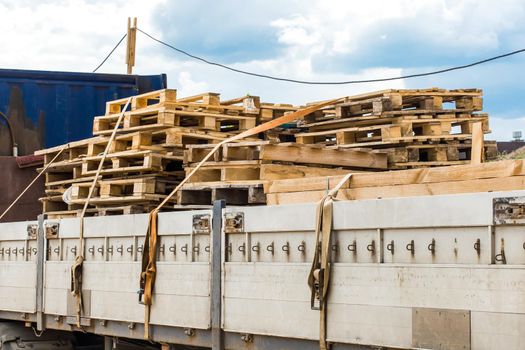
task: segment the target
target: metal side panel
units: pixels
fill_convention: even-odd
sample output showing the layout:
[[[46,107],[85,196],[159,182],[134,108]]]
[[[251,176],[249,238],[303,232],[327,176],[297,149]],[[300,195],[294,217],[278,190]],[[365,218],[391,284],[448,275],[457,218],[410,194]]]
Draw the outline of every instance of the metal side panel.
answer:
[[[37,226],[37,221],[27,221],[29,222],[0,223],[0,311],[9,311],[27,313],[32,313],[36,312],[36,304],[37,284],[36,279],[37,263],[36,258],[37,246],[36,242]],[[28,230],[29,226],[33,230]]]
[[[152,325],[173,326],[204,329],[210,328],[210,254],[209,239],[211,219],[211,211],[195,211],[189,212],[159,213],[158,233],[159,237],[157,271],[157,277],[150,321]],[[118,321],[130,323],[144,323],[144,306],[138,303],[138,295],[143,247],[148,221],[147,214],[85,218],[84,224],[85,260],[83,266],[84,317],[108,321]],[[64,219],[59,222],[59,231],[57,235],[48,238],[45,267],[44,302],[46,314],[65,316],[75,316],[75,306],[70,293],[70,269],[80,246],[78,240],[80,224],[79,219]]]
[[[319,312],[310,310],[310,294],[305,278],[309,268],[307,264],[250,263],[225,263],[224,294],[224,304],[223,327],[225,331],[313,339],[318,339],[318,326]]]
[[[334,229],[401,228],[425,227],[464,226],[482,226],[491,225],[493,220],[493,213],[492,200],[499,197],[516,196],[525,196],[525,191],[494,192],[451,195],[444,195],[346,201],[337,201],[334,205]],[[289,205],[227,208],[226,212],[243,212],[245,217],[245,231],[250,232],[257,232],[300,231],[311,230],[315,227],[316,203]]]
[[[499,197],[523,195],[525,191],[505,192],[356,201],[341,201],[334,204],[332,251],[332,270],[328,312],[328,341],[338,344],[358,344],[383,347],[453,349],[499,349],[498,344],[507,344],[506,348],[518,348],[524,333],[518,330],[525,315],[525,246],[524,225],[497,225],[493,218],[493,199]],[[225,208],[224,281],[223,328],[229,332],[317,340],[319,335],[319,311],[311,310],[307,279],[314,250],[315,204],[265,207]],[[234,225],[228,225],[228,217],[241,219]],[[488,341],[475,339],[477,335]]]
[[[472,328],[471,339],[472,349],[478,350],[513,349],[522,349],[525,342],[525,314],[509,313],[471,312],[471,330]]]
[[[412,309],[417,308],[452,310],[472,310],[472,312],[513,313],[525,314],[525,287],[521,281],[525,280],[525,268],[510,268],[454,265],[446,266],[427,266],[423,265],[403,266],[383,266],[368,264],[334,265],[328,317],[328,339],[335,342],[401,347],[410,347],[412,343]],[[224,330],[233,332],[282,336],[310,339],[318,338],[319,312],[310,310],[310,293],[306,282],[309,269],[308,264],[227,263],[225,268],[224,297]]]
[[[154,302],[151,313],[151,324],[207,329],[210,321],[209,286],[209,265],[205,263],[180,263],[174,264],[158,263],[157,282],[155,286]],[[138,280],[141,270],[140,263],[112,263],[108,262],[92,263],[86,262],[84,266],[84,289],[91,291],[91,307],[90,314],[92,318],[107,320],[125,321],[140,323],[144,321],[144,306],[138,303]]]

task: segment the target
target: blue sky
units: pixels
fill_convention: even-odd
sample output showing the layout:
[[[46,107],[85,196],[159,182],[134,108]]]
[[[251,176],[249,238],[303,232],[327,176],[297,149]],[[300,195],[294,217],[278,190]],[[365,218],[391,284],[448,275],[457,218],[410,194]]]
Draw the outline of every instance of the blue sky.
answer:
[[[525,47],[525,2],[521,0],[456,0],[387,1],[367,0],[242,1],[238,0],[214,1],[153,0],[149,1],[26,0],[17,2],[0,0],[0,28],[6,35],[0,37],[0,43],[11,55],[0,55],[0,67],[84,71],[92,70],[112,47],[124,31],[127,16],[137,16],[142,29],[178,47],[209,59],[255,72],[306,80],[344,80],[403,75],[468,63],[487,57]],[[296,104],[387,88],[422,88],[431,87],[456,88],[482,88],[485,93],[485,109],[491,116],[493,134],[486,137],[502,140],[510,139],[513,129],[525,131],[525,88],[522,83],[525,77],[525,54],[466,70],[437,76],[383,83],[341,86],[309,86],[271,81],[239,75],[196,62],[160,46],[139,33],[135,74],[167,73],[170,87],[178,89],[180,95],[189,95],[207,91],[220,92],[226,99],[248,93],[261,96],[264,101]],[[123,45],[102,68],[102,72],[120,73],[125,71]]]

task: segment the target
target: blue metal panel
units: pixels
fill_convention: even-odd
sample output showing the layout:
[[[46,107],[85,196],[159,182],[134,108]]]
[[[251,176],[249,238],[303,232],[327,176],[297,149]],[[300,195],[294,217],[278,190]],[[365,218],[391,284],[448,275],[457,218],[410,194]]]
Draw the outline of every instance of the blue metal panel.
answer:
[[[111,100],[168,87],[165,74],[149,76],[37,71],[17,70],[6,70],[0,69],[0,111],[8,116],[13,127],[20,154],[29,154],[38,149],[54,146],[92,136],[92,121],[94,116],[103,115],[105,111],[105,102]],[[0,118],[0,155],[9,155],[11,150],[8,129]]]

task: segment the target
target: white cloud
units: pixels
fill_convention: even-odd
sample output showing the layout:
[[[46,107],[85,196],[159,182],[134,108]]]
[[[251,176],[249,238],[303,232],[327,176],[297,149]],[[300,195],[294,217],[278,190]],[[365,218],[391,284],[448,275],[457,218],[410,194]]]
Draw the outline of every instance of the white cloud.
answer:
[[[492,132],[484,137],[489,140],[510,141],[512,140],[512,131],[522,131],[522,134],[525,135],[525,117],[517,118],[503,118],[496,116],[490,116],[490,127]]]
[[[195,95],[203,92],[208,89],[208,84],[204,82],[195,82],[192,78],[190,72],[184,71],[179,73],[178,80],[178,93],[182,96],[186,96]]]
[[[281,46],[270,59],[251,59],[231,64],[235,67],[260,73],[303,80],[347,80],[396,76],[412,70],[402,62],[383,67],[375,67],[370,63],[366,69],[351,69],[353,58],[364,52],[372,58],[383,56],[388,63],[388,56],[397,52],[373,51],[378,43],[387,43],[401,35],[394,30],[403,30],[408,39],[418,38],[434,52],[448,51],[461,57],[470,56],[483,57],[485,51],[499,48],[505,40],[508,45],[519,45],[523,40],[514,43],[507,34],[523,39],[525,32],[521,28],[525,15],[523,0],[501,0],[496,3],[489,0],[438,0],[416,1],[403,0],[391,1],[372,0],[360,1],[335,0],[327,1],[291,1],[281,5],[279,1],[268,0],[243,4],[246,13],[257,14],[256,24],[275,38]],[[127,16],[138,16],[139,27],[162,39],[164,32],[177,29],[178,22],[163,22],[165,27],[155,30],[158,18],[154,16],[156,6],[168,3],[164,0],[141,1],[137,0],[90,1],[86,0],[56,1],[0,1],[0,48],[0,68],[91,71],[110,50],[125,31]],[[356,85],[323,86],[315,85],[298,85],[245,76],[193,61],[163,47],[138,32],[135,74],[167,73],[170,88],[178,88],[180,95],[190,95],[206,91],[220,92],[226,99],[248,93],[261,96],[265,101],[296,104],[387,88],[404,88],[408,82],[402,81]],[[243,26],[252,22],[249,17],[236,12],[240,2],[222,2],[217,21],[198,21],[194,28],[197,45],[221,36],[221,20],[229,32],[243,30]],[[469,75],[463,80],[453,79],[460,73],[452,73],[439,78],[411,80],[409,87],[426,87],[444,84],[446,88],[472,87],[471,82],[484,89],[487,80],[496,79],[501,82],[516,78],[503,76],[486,78],[486,74],[479,74],[475,81]],[[492,120],[493,138],[508,139],[513,129],[518,129],[524,122],[523,118],[511,119],[511,114],[497,114]],[[125,73],[123,44],[101,69],[100,72]],[[345,58],[338,65],[327,67],[335,56]],[[407,51],[407,57],[414,53],[409,46],[398,49]],[[216,13],[212,6],[198,10]],[[454,86],[468,81],[470,86]],[[249,45],[258,45],[256,40]]]
[[[139,26],[151,27],[151,18],[147,15],[155,5],[163,0],[153,0],[146,2],[138,0],[96,1],[79,0],[63,1],[26,1],[20,2],[0,1],[0,31],[5,34],[0,36],[0,46],[2,50],[0,57],[0,66],[4,68],[58,70],[92,71],[126,31],[127,16],[139,16]],[[123,45],[100,71],[125,73]],[[140,49],[146,49],[154,44],[150,42],[139,42]]]

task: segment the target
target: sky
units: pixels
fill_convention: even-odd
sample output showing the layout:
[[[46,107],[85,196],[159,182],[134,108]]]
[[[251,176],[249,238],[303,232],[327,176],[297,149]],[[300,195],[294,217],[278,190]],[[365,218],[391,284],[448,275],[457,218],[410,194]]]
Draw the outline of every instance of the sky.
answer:
[[[156,37],[193,54],[240,69],[282,77],[304,80],[333,81],[389,77],[435,70],[468,63],[525,47],[525,2],[521,0],[423,0],[417,1],[395,0],[384,1],[370,0],[264,0],[183,1],[179,0],[97,0],[93,1],[81,0],[0,0],[0,68],[91,72],[125,33],[128,16],[138,16],[138,27]],[[484,90],[484,111],[490,114],[492,134],[486,139],[510,140],[514,131],[525,131],[525,53],[465,70],[421,78],[352,85],[301,85],[241,75],[193,60],[158,44],[142,34],[137,32],[137,55],[133,73],[145,75],[167,73],[169,87],[177,89],[179,97],[210,91],[220,93],[225,100],[247,94],[258,95],[265,102],[298,104],[388,88],[480,88]],[[125,45],[121,45],[98,72],[104,73],[125,73]]]

